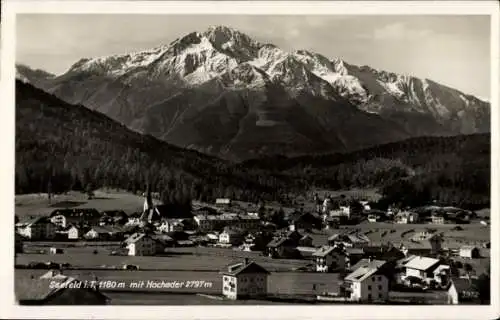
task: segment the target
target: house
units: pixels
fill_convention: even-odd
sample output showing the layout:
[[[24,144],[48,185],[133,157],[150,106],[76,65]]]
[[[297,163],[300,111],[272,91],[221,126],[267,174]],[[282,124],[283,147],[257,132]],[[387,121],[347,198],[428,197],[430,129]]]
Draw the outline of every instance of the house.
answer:
[[[57,234],[59,239],[68,240],[78,240],[79,236],[79,230],[76,226],[70,225],[67,226],[67,227],[61,230],[56,231],[56,235]]]
[[[312,247],[313,245],[313,238],[309,235],[304,235],[299,239],[298,244],[300,246],[308,247]]]
[[[345,247],[350,247],[361,248],[370,244],[370,240],[365,234],[359,233],[344,233],[342,234],[334,234],[328,238],[328,244],[332,246],[341,245]]]
[[[154,255],[159,252],[162,252],[164,248],[162,248],[161,243],[150,236],[143,233],[136,233],[125,239],[124,244],[128,251],[128,256],[150,256]]]
[[[222,271],[222,291],[223,295],[230,299],[234,300],[244,298],[259,298],[267,296],[267,285],[269,272],[265,268],[254,262],[250,262],[247,258],[243,261],[245,262],[233,264],[227,267],[227,269]]]
[[[370,207],[369,201],[360,201],[360,203],[363,207],[364,212],[365,211],[370,211],[371,209],[371,205]]]
[[[165,219],[160,222],[156,229],[161,232],[166,233],[174,231],[182,231],[184,230],[184,226],[183,219]]]
[[[83,237],[88,240],[113,241],[111,240],[122,240],[124,236],[124,231],[122,228],[115,226],[93,226],[89,231],[85,233]]]
[[[290,225],[293,226],[290,230],[294,230],[305,229],[307,230],[315,228],[316,229],[321,229],[322,219],[315,215],[309,212],[293,212],[288,218]]]
[[[434,224],[439,224],[441,225],[445,223],[445,220],[443,215],[438,215],[436,214],[431,216],[431,223]]]
[[[269,257],[276,258],[286,258],[295,256],[296,254],[297,243],[291,239],[284,237],[279,237],[281,238],[276,238],[269,242],[266,247],[266,252]]]
[[[215,200],[215,204],[218,206],[230,206],[232,202],[231,199],[227,198],[218,198]]]
[[[313,253],[313,256],[315,260],[315,271],[318,272],[327,272],[332,271],[333,268],[336,267],[334,264],[336,262],[334,258],[334,253],[335,247],[329,246],[323,246]]]
[[[261,225],[261,219],[255,216],[246,215],[230,214],[226,214],[214,215],[198,215],[194,216],[194,220],[197,227],[199,231],[204,232],[214,231],[223,229],[225,227],[229,226],[246,230],[256,230],[260,229]]]
[[[74,209],[56,209],[49,215],[51,222],[65,229],[69,224],[78,225],[84,224],[91,225],[97,225],[101,218],[101,214],[96,209],[88,208],[78,208]]]
[[[447,288],[447,300],[448,304],[464,304],[478,302],[479,298],[479,293],[474,285],[474,281],[469,278],[454,278],[449,281]]]
[[[242,243],[243,243],[244,239],[245,233],[243,230],[232,228],[227,228],[227,226],[223,232],[219,234],[219,243],[224,244],[238,245]]]
[[[427,257],[417,256],[407,258],[402,264],[402,267],[406,270],[404,278],[412,277],[419,278],[429,284],[432,282],[434,282],[440,285],[447,282],[447,279],[449,275],[450,268],[446,265],[442,265],[438,259],[431,258]]]
[[[110,299],[99,291],[98,287],[84,287],[81,282],[74,278],[70,277],[58,277],[54,278],[43,279],[25,278],[16,278],[15,285],[15,296],[20,305],[104,305],[109,304]]]
[[[110,225],[108,224],[115,225],[124,225],[129,219],[128,215],[122,210],[107,210],[102,212],[102,215],[99,221],[99,225]]]
[[[410,239],[410,241],[405,242],[405,249],[409,254],[418,255],[435,255],[441,252],[442,249],[443,237],[442,235],[432,232],[428,231],[422,231],[414,234]]]
[[[419,221],[419,217],[418,213],[410,211],[401,211],[394,215],[394,222],[400,224],[407,224],[418,223]]]
[[[345,277],[341,289],[341,294],[351,301],[384,302],[388,300],[389,292],[389,281],[385,274],[383,273],[381,267],[385,263],[382,261],[373,260],[366,264],[356,268],[349,274]]]
[[[56,234],[56,229],[57,229],[56,225],[51,222],[47,217],[38,217],[24,223],[22,226],[17,229],[17,232],[24,237],[31,240],[50,240],[55,238]]]
[[[480,256],[480,249],[474,246],[461,246],[459,250],[459,256],[465,258],[472,259],[479,258]]]

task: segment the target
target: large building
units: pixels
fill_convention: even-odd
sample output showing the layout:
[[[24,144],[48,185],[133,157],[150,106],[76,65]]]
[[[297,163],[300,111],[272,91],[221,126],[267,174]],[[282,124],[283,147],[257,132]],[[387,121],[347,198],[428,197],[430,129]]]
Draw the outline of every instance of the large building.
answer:
[[[95,209],[87,208],[77,208],[75,209],[56,209],[50,214],[50,218],[51,222],[62,228],[66,228],[70,224],[76,225],[85,224],[90,225],[94,225],[98,224],[101,218],[101,214]]]
[[[351,301],[380,302],[384,302],[388,300],[389,292],[389,280],[382,271],[381,267],[385,262],[374,260],[367,264],[355,269],[355,270],[344,278],[344,282],[342,286],[343,292],[347,299]]]
[[[125,240],[124,244],[127,249],[127,254],[130,256],[150,256],[154,255],[159,252],[163,251],[162,244],[158,241],[147,235],[143,233],[135,233]]]
[[[265,297],[267,294],[267,280],[269,273],[265,268],[254,262],[250,262],[246,258],[245,261],[228,266],[227,269],[222,271],[222,285],[223,295],[232,300],[248,298],[256,298]]]
[[[17,232],[21,235],[28,239],[33,240],[50,240],[55,238],[57,226],[50,221],[47,217],[39,217],[28,221],[17,228]]]
[[[239,228],[245,230],[257,230],[260,228],[261,222],[259,218],[255,216],[248,215],[228,214],[223,214],[216,215],[196,215],[194,219],[199,231],[203,232],[207,232],[212,231],[221,230],[225,227],[230,227]]]
[[[329,272],[334,266],[334,253],[335,247],[329,246],[323,246],[313,253],[313,255],[315,262],[315,271],[318,272]]]

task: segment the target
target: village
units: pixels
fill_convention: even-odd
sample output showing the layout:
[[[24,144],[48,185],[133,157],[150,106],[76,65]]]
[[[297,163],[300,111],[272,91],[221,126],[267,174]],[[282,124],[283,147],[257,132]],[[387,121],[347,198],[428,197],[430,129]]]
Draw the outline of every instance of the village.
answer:
[[[398,208],[392,205],[385,211],[372,208],[373,201],[359,198],[313,194],[309,198],[309,206],[282,207],[245,204],[228,198],[218,199],[213,203],[193,202],[191,210],[160,203],[151,192],[145,192],[142,211],[129,214],[119,209],[102,211],[92,208],[57,208],[46,214],[15,222],[16,294],[21,304],[67,304],[77,300],[86,304],[114,304],[114,296],[135,295],[148,296],[148,292],[124,285],[108,285],[136,281],[197,281],[205,284],[180,288],[150,288],[158,302],[176,294],[195,296],[207,303],[344,303],[407,304],[481,304],[489,300],[489,282],[485,285],[484,275],[489,274],[489,221],[474,212],[453,207],[429,206],[418,208]],[[93,281],[99,285],[76,290],[65,285],[49,288],[50,280],[63,282]]]

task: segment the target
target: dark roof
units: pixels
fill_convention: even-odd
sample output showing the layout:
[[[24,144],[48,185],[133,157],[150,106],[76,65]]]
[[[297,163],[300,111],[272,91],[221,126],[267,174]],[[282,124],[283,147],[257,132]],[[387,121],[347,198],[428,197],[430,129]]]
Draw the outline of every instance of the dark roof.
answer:
[[[274,239],[267,244],[267,247],[278,247],[285,244],[286,241],[288,241],[290,240],[284,237],[280,237],[282,238],[278,238]]]
[[[268,271],[263,267],[255,262],[254,263],[253,261],[246,264],[245,262],[239,263],[235,263],[228,266],[222,272],[223,274],[235,276],[239,274],[246,273],[262,273],[269,274],[270,272]]]
[[[23,222],[24,224],[29,225],[35,224],[38,223],[50,223],[49,219],[47,217],[43,216],[39,216],[39,217],[32,218],[28,220]]]
[[[119,233],[121,233],[125,231],[121,228],[116,226],[94,226],[89,230],[93,230],[99,234]]]
[[[450,282],[449,286],[448,287],[453,283],[458,293],[465,291],[475,291],[474,283],[472,279],[460,278],[453,278]]]
[[[15,293],[17,300],[43,300],[51,294],[57,290],[50,288],[50,280],[40,279],[20,278],[15,280]]]
[[[188,210],[184,207],[179,205],[173,204],[165,204],[163,205],[158,205],[155,207],[156,211],[159,215],[160,218],[191,218],[193,217],[192,212]]]
[[[66,290],[63,285],[52,289],[50,283],[54,280],[49,278],[45,279],[36,278],[36,279],[21,277],[23,278],[15,278],[15,295],[17,300],[21,302],[26,301],[42,301],[47,299],[64,290]],[[92,291],[106,299],[110,299],[103,294],[99,291],[94,290],[90,288],[86,289],[82,287],[81,289],[67,289],[70,290],[87,290]],[[68,277],[61,279],[60,283],[71,283],[79,280],[71,277]]]

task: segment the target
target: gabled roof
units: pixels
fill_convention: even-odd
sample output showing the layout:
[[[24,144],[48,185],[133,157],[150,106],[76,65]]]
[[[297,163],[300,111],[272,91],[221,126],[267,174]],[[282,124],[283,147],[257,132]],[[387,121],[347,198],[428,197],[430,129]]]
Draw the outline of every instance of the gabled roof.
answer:
[[[479,249],[475,246],[469,245],[463,245],[465,246],[461,246],[460,249],[461,250],[468,250]]]
[[[373,275],[377,273],[378,269],[378,268],[373,266],[369,266],[367,267],[361,267],[356,269],[351,273],[345,277],[345,280],[350,281],[362,281]]]
[[[224,274],[234,276],[245,273],[260,273],[269,274],[270,272],[268,271],[263,267],[255,262],[254,263],[253,261],[246,264],[245,263],[245,262],[233,264],[229,265],[226,269],[221,272]]]
[[[22,223],[26,226],[30,226],[39,223],[51,223],[47,217],[43,216],[39,216],[26,221]]]
[[[345,248],[345,252],[348,254],[352,254],[353,255],[357,254],[361,255],[364,254],[364,249],[362,248]]]
[[[320,257],[324,257],[333,252],[335,248],[336,247],[330,246],[324,246],[320,248],[313,253],[313,256]]]
[[[123,241],[127,244],[129,244],[134,243],[145,237],[147,235],[144,233],[135,233],[131,235],[126,239]]]
[[[463,278],[457,278],[455,277],[451,279],[450,283],[447,289],[449,289],[450,285],[454,285],[458,294],[459,294],[464,291],[476,291],[476,290],[471,279]]]
[[[385,261],[381,260],[372,260],[368,259],[364,258],[366,259],[362,259],[356,263],[356,264],[351,267],[351,270],[355,270],[360,268],[363,267],[370,267],[378,269],[382,268],[386,263]]]
[[[285,237],[281,237],[281,238],[274,239],[267,244],[267,247],[278,247],[285,244],[286,241],[289,241],[289,239]]]
[[[106,234],[115,233],[119,233],[124,231],[123,229],[116,226],[94,226],[89,230],[92,230],[99,234]]]
[[[415,256],[415,257],[411,259],[407,262],[404,265],[404,267],[418,270],[422,271],[426,271],[440,263],[441,262],[437,259],[426,257],[419,256]]]

